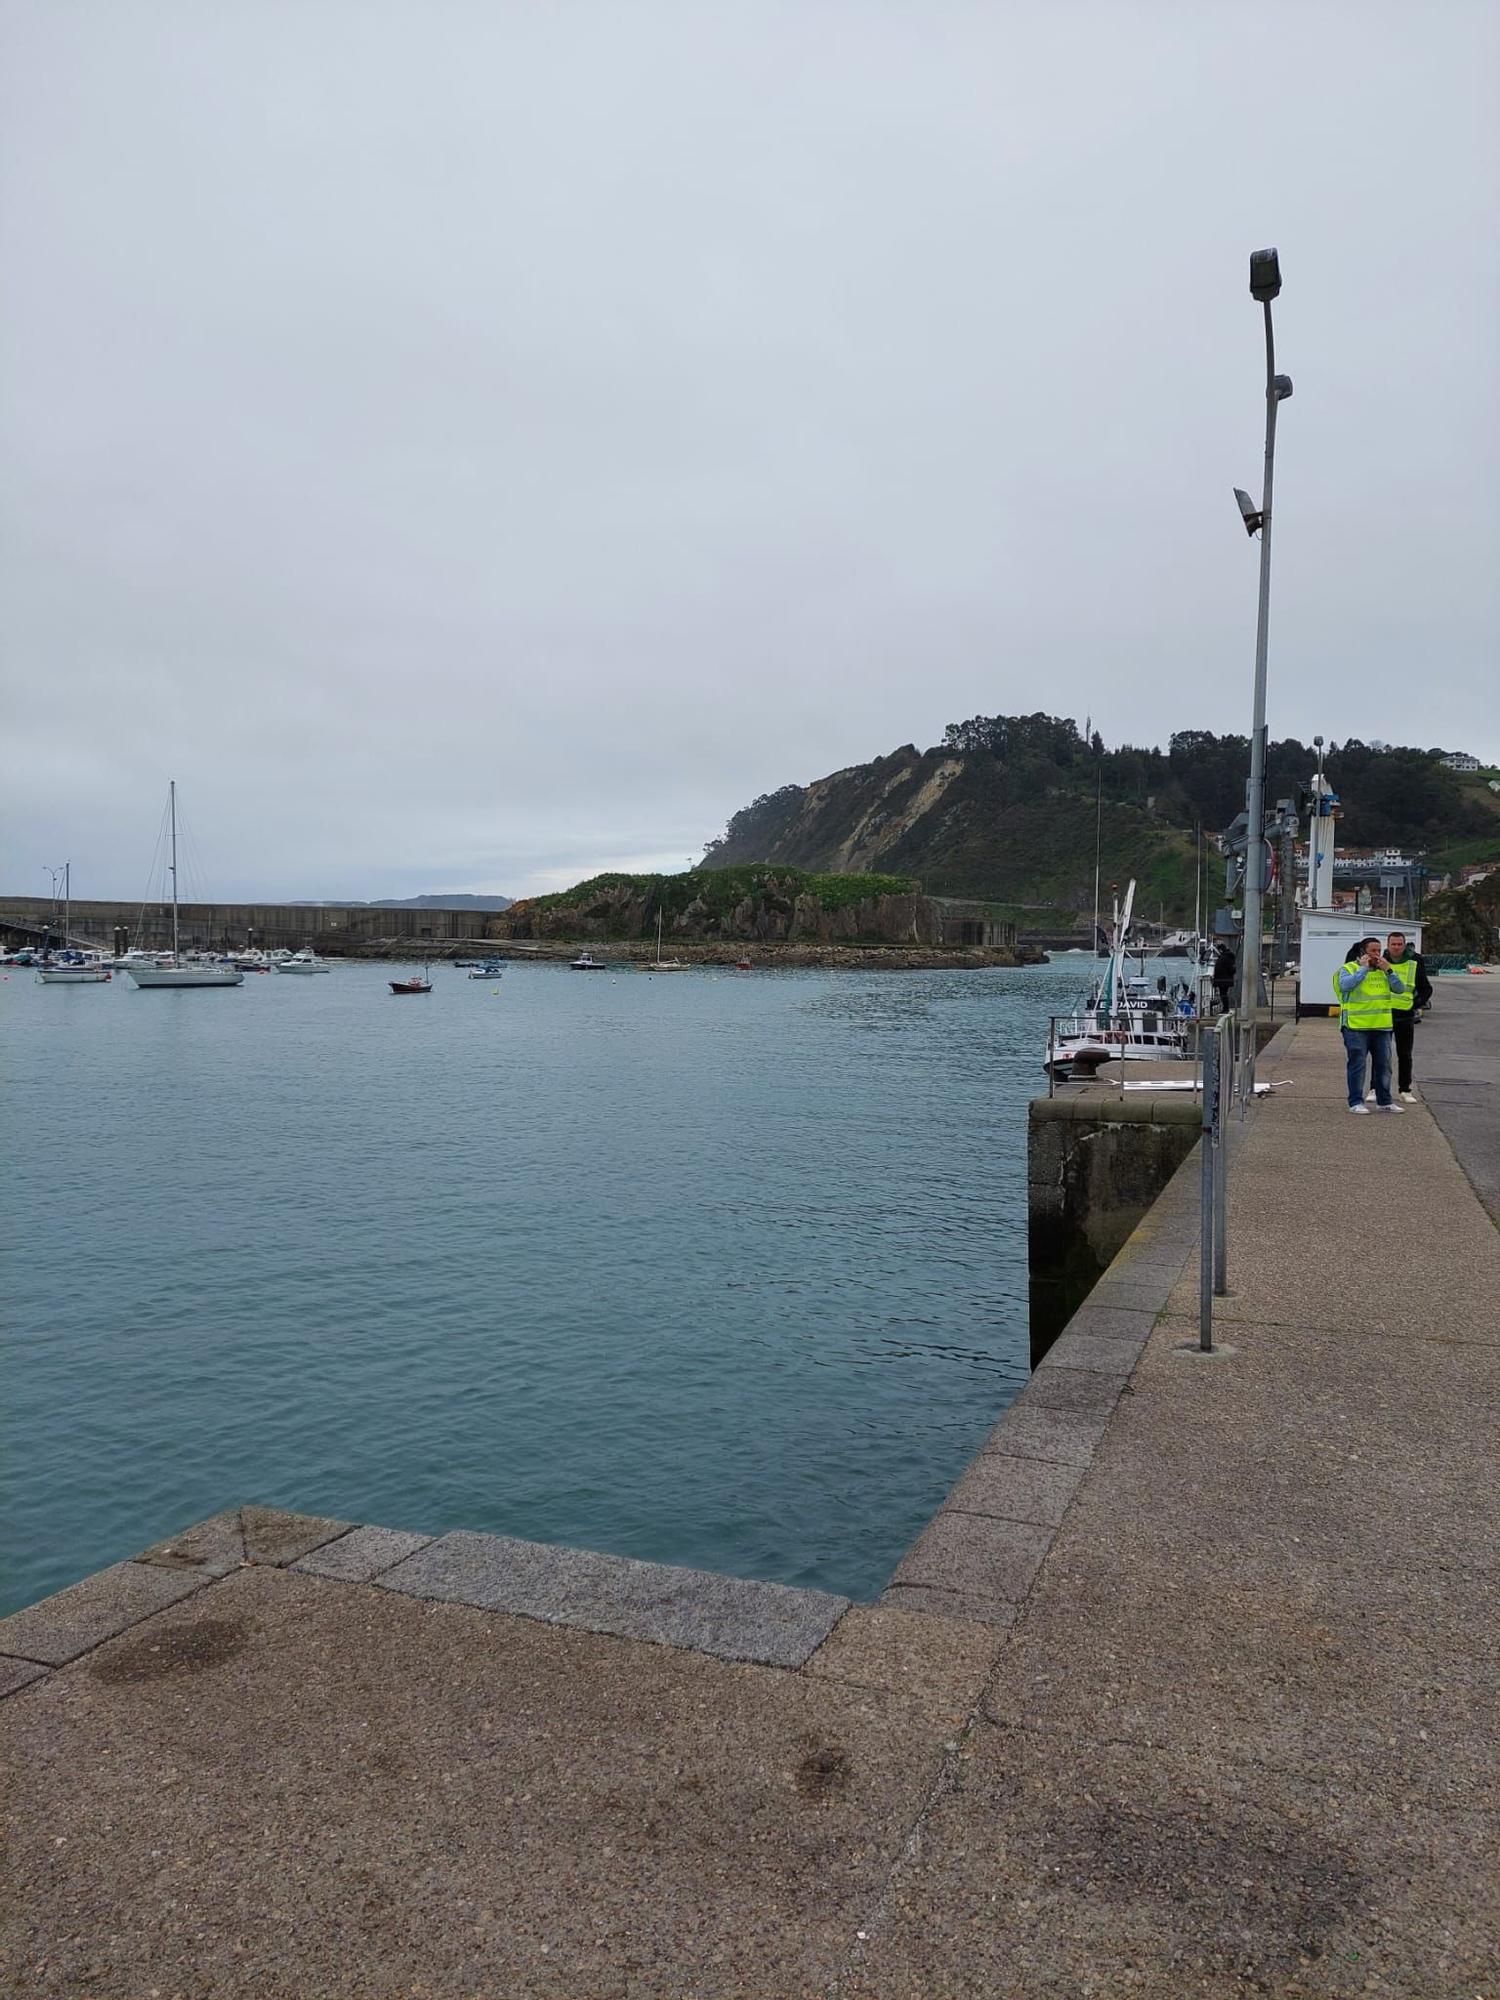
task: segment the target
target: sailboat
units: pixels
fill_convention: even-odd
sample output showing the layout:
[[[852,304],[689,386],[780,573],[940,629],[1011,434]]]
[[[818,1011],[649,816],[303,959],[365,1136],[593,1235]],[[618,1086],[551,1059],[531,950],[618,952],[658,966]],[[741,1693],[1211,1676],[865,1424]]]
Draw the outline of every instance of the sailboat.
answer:
[[[689,969],[686,963],[677,959],[667,960],[662,959],[663,914],[659,907],[657,919],[656,954],[654,963],[645,969],[654,972],[666,972]]]
[[[172,902],[172,947],[170,961],[165,964],[127,966],[128,975],[138,988],[184,988],[240,986],[245,974],[233,964],[182,963],[179,945],[179,919],[176,794],[174,780],[169,783],[170,859]]]
[[[64,890],[63,947],[61,954],[47,958],[38,972],[39,983],[48,984],[82,984],[109,983],[111,974],[97,952],[80,952],[69,948],[69,937],[71,922],[70,861],[63,864]]]

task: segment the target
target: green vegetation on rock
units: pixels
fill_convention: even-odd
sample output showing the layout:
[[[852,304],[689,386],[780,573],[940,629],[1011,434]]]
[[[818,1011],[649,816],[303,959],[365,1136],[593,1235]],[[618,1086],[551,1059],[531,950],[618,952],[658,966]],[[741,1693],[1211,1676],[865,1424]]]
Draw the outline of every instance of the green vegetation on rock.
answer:
[[[787,901],[810,894],[824,910],[837,910],[877,898],[911,894],[917,886],[908,877],[884,874],[815,874],[793,867],[760,864],[696,870],[672,875],[605,872],[561,892],[528,898],[511,906],[519,913],[525,910],[548,911],[588,908],[618,894],[643,900],[653,912],[659,907],[668,919],[698,902],[715,914],[727,913],[746,901],[770,894]]]
[[[1242,810],[1249,759],[1248,739],[1189,729],[1173,735],[1166,749],[1104,744],[1096,731],[1087,741],[1071,719],[1039,715],[979,717],[948,726],[941,744],[922,752],[910,744],[875,761],[763,795],[731,819],[724,835],[708,844],[701,873],[758,863],[801,869],[822,880],[829,871],[891,869],[918,879],[928,895],[972,897],[1007,906],[1027,928],[1046,928],[1059,910],[1077,915],[1092,908],[1097,800],[1101,801],[1102,892],[1135,876],[1139,910],[1183,922],[1193,913],[1197,826],[1212,840]],[[1326,771],[1341,799],[1340,846],[1424,853],[1435,873],[1500,852],[1500,799],[1479,782],[1445,769],[1439,749],[1376,749],[1354,739],[1328,749]],[[1268,745],[1266,801],[1295,796],[1314,771],[1316,752],[1293,738]],[[1211,905],[1223,892],[1222,863],[1209,845],[1205,854],[1204,895]]]

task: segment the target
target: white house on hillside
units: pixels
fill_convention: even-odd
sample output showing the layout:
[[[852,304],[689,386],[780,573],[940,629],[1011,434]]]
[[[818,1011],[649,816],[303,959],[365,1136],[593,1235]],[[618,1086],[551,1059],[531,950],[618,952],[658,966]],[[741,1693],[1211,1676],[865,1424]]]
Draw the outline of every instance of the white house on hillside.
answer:
[[[1452,770],[1463,772],[1476,772],[1481,768],[1478,758],[1466,752],[1452,752],[1444,754],[1440,760],[1442,765]]]

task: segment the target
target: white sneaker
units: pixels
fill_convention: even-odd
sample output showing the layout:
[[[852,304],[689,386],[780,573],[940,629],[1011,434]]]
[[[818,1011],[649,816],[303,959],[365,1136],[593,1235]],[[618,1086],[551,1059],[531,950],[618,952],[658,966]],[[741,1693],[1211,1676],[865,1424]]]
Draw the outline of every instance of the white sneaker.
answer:
[[[1403,1090],[1399,1093],[1403,1103],[1414,1103],[1417,1101],[1414,1092],[1410,1090]]]
[[[1383,1113],[1388,1113],[1401,1114],[1403,1111],[1403,1106],[1394,1102],[1384,1105],[1377,1105],[1376,1109]]]
[[[1363,1102],[1352,1104],[1348,1107],[1351,1113],[1362,1115],[1369,1115],[1369,1106]]]
[[[1365,1103],[1374,1103],[1376,1095],[1375,1089],[1372,1087],[1365,1092]]]

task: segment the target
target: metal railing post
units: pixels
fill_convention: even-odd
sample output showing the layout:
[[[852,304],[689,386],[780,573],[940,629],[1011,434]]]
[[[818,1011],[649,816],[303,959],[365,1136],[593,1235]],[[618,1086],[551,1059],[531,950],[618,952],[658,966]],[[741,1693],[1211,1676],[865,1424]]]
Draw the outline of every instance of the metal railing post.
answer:
[[[1204,1077],[1201,1110],[1199,1349],[1205,1353],[1213,1352],[1212,1328],[1215,1260],[1215,1234],[1214,1217],[1216,1182],[1215,1159],[1215,1139],[1221,1097],[1219,1074],[1220,1036],[1216,1033],[1203,1040]]]
[[[1218,1088],[1213,1143],[1215,1182],[1214,1204],[1213,1289],[1216,1296],[1223,1297],[1227,1294],[1227,1121],[1231,1103],[1234,1068],[1232,1056],[1233,1032],[1231,1015],[1223,1024],[1220,1031],[1223,1043],[1216,1062]]]

